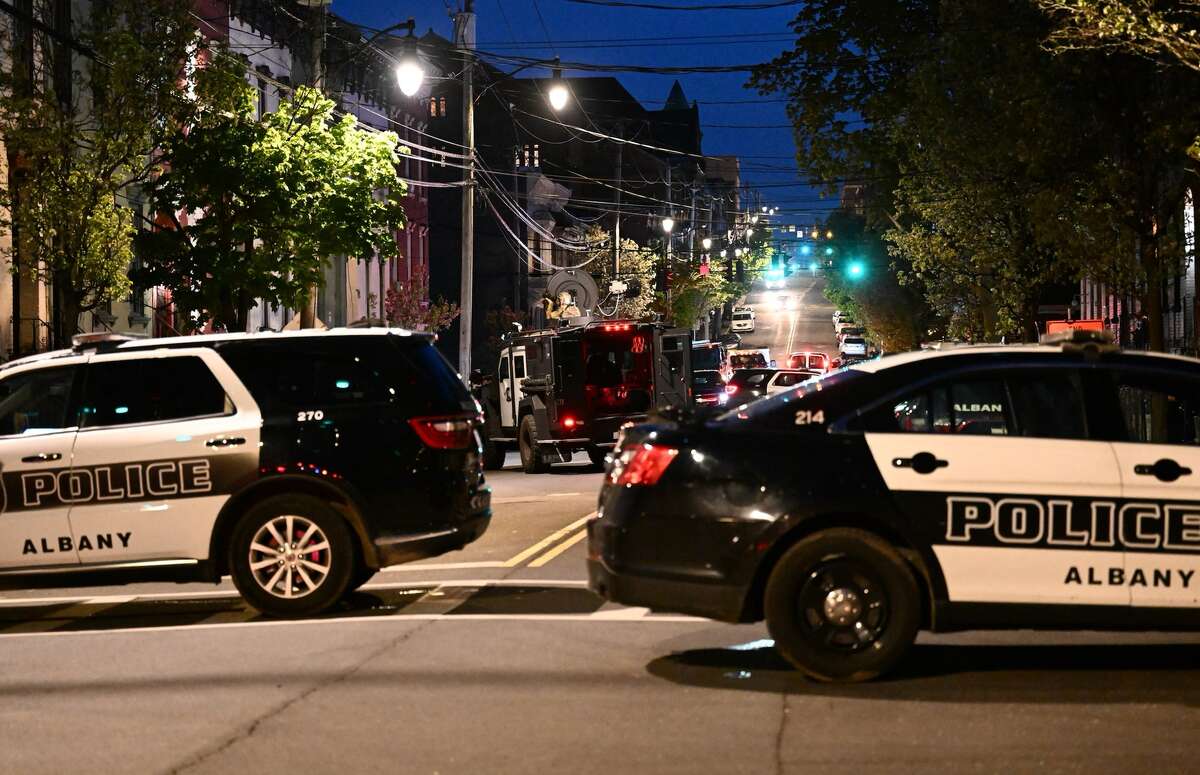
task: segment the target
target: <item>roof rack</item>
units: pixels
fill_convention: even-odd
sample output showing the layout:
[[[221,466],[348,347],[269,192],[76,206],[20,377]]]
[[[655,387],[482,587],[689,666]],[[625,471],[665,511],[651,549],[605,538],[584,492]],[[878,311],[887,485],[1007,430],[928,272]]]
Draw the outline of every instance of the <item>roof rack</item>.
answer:
[[[112,332],[95,332],[73,335],[72,340],[72,350],[76,352],[91,349],[99,350],[104,349],[112,349],[125,342],[148,338],[144,335],[123,334]]]

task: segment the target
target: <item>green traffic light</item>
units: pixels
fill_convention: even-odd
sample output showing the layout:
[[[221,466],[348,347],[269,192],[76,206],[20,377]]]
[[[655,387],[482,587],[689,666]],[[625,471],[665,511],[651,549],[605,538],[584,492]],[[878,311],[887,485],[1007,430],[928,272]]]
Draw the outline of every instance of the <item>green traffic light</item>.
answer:
[[[833,255],[834,251],[835,250],[831,247],[826,247],[825,250],[825,255],[829,256]]]
[[[859,278],[863,276],[865,269],[861,261],[854,261],[849,264],[847,271],[850,277],[855,278]]]

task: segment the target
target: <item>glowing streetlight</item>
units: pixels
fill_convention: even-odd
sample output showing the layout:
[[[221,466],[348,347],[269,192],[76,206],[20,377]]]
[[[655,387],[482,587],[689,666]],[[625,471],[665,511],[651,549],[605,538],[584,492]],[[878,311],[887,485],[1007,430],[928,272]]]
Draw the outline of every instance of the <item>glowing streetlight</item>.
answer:
[[[420,89],[424,79],[424,71],[414,52],[407,56],[394,68],[398,86],[403,94],[407,97],[413,97]]]
[[[564,109],[569,101],[569,91],[562,77],[562,72],[560,68],[555,67],[552,72],[552,79],[547,94],[550,105],[556,112]],[[555,58],[555,64],[558,64],[558,58]]]
[[[675,223],[673,217],[668,216],[663,218],[661,224],[662,228],[665,233],[670,234],[673,230]]]
[[[705,251],[707,251],[711,249],[713,243],[711,238],[706,236],[702,240],[702,246]]]
[[[816,229],[814,229],[811,234],[812,239],[818,239],[820,235],[819,231]]]
[[[758,214],[754,214],[750,219],[751,223],[757,224],[759,220],[759,218]]]
[[[832,239],[834,235],[832,231],[831,230],[827,230],[825,234],[826,239]]]
[[[753,234],[753,229],[748,227],[745,231],[745,236],[748,240]]]

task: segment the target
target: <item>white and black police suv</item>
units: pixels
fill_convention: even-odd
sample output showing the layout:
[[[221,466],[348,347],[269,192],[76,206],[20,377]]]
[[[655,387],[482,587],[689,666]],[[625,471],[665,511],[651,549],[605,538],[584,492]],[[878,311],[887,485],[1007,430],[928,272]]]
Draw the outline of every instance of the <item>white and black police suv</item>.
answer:
[[[1010,628],[1187,629],[1200,627],[1200,361],[1173,355],[1122,352],[1103,336],[1079,331],[1040,346],[977,346],[896,355],[862,363],[708,420],[684,417],[625,430],[601,493],[599,514],[588,526],[591,589],[617,602],[732,621],[766,620],[779,652],[810,676],[826,680],[864,680],[895,666],[920,629]]]
[[[325,610],[383,566],[457,550],[482,535],[490,520],[490,492],[483,480],[475,401],[428,336],[385,329],[222,335],[135,340],[107,335],[77,337],[74,349],[21,358],[0,368],[0,577],[135,568],[141,580],[153,569],[216,581],[227,572],[250,604],[272,615],[305,615]]]

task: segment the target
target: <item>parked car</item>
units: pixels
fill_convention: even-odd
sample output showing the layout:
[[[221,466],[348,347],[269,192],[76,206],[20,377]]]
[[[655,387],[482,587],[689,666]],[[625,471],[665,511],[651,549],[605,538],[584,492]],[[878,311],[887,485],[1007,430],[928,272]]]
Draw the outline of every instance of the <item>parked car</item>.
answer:
[[[727,384],[719,370],[699,370],[692,373],[693,399],[697,405],[724,405],[729,399],[729,395],[726,391]]]
[[[793,352],[788,358],[787,365],[788,369],[805,369],[816,370],[822,372],[831,370],[831,361],[830,356],[826,353],[817,351]]]
[[[731,330],[735,332],[754,332],[756,325],[756,319],[755,312],[751,309],[747,308],[743,308],[734,311],[731,320]]]

